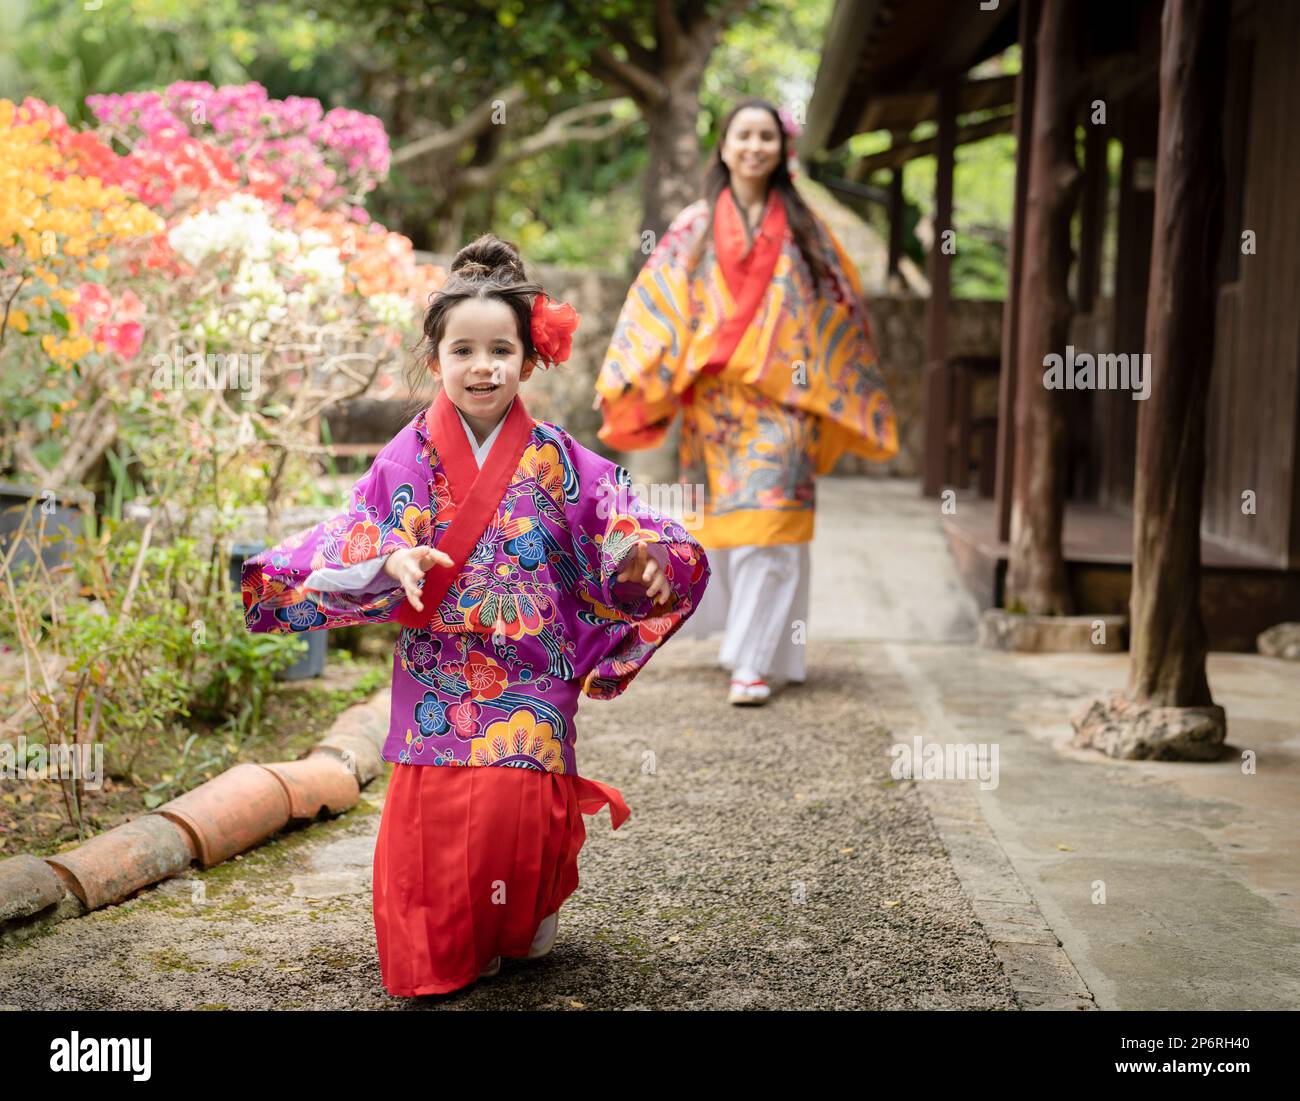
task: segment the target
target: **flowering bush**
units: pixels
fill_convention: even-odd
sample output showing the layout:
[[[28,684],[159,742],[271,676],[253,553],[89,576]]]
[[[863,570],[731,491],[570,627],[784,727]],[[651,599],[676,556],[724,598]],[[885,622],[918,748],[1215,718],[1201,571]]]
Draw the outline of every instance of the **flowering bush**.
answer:
[[[163,92],[89,98],[101,126],[98,132],[74,130],[59,110],[34,99],[0,106],[0,293],[0,353],[5,363],[6,423],[0,423],[0,466],[16,468],[45,485],[83,478],[113,439],[113,419],[132,391],[170,404],[178,424],[191,414],[237,426],[241,448],[259,439],[281,448],[305,445],[301,429],[332,402],[361,394],[401,346],[445,272],[416,262],[409,240],[374,223],[350,199],[372,188],[387,170],[387,140],[377,119],[303,100],[270,101],[260,85],[214,89],[204,84],[175,84]],[[260,374],[256,391],[229,403],[229,382],[203,388],[204,373],[182,372],[178,360],[209,359],[212,353],[255,355]],[[6,328],[31,339],[5,345]]]
[[[205,82],[176,82],[161,92],[138,92],[87,97],[87,102],[98,121],[135,147],[156,147],[186,133],[227,151],[240,165],[265,166],[279,179],[286,201],[309,199],[324,207],[357,203],[388,175],[390,152],[383,125],[377,118],[341,107],[325,112],[317,100],[300,97],[272,101],[259,83],[216,88]],[[369,220],[363,208],[353,205],[350,212],[359,221]]]
[[[128,288],[117,298],[103,285],[88,282],[80,285],[75,299],[69,309],[69,313],[82,331],[88,334],[99,352],[108,352],[124,361],[133,360],[139,352],[143,338],[143,328],[140,322],[143,306],[136,293]]]
[[[306,200],[298,202],[288,216],[293,225],[325,233],[337,248],[346,265],[345,288],[367,298],[376,311],[384,310],[392,317],[410,318],[421,316],[431,294],[445,280],[445,272],[436,266],[417,264],[410,240],[373,222],[363,227],[352,225],[341,213],[324,211]]]
[[[12,472],[43,489],[105,482],[92,539],[76,539],[63,571],[0,567],[8,607],[0,638],[23,652],[26,698],[47,736],[93,741],[101,726],[129,757],[177,727],[176,716],[203,713],[226,734],[241,736],[254,727],[273,669],[292,659],[283,639],[258,639],[245,633],[220,548],[232,538],[237,508],[250,498],[267,504],[269,536],[276,539],[276,500],[312,475],[320,413],[336,402],[365,392],[382,366],[392,360],[445,272],[416,263],[410,241],[371,222],[357,203],[387,173],[387,140],[377,119],[305,100],[269,101],[260,85],[219,89],[188,83],[159,92],[93,98],[99,130],[75,130],[58,110],[37,100],[0,101],[0,475]],[[69,601],[65,578],[83,598]]]
[[[33,99],[20,106],[0,99],[0,311],[0,406],[4,411],[4,431],[0,433],[0,463],[32,473],[57,472],[58,479],[40,479],[47,486],[85,472],[74,455],[65,466],[50,433],[66,427],[75,440],[94,435],[93,411],[83,405],[85,376],[72,374],[69,369],[89,357],[103,355],[105,365],[136,355],[142,336],[135,316],[116,315],[111,322],[100,309],[92,277],[109,269],[110,259],[141,245],[165,226],[162,218],[117,186],[80,170],[85,152],[70,158],[59,145],[67,130],[60,113]],[[128,311],[138,312],[136,300],[127,302]]]

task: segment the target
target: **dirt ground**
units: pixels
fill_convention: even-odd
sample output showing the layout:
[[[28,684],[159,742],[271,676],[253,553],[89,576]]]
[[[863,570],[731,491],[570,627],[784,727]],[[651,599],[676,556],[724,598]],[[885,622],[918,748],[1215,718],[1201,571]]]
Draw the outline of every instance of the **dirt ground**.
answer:
[[[578,761],[582,773],[620,787],[633,815],[616,833],[604,811],[589,822],[579,889],[562,910],[556,949],[539,962],[506,961],[500,975],[452,995],[411,999],[390,996],[381,985],[371,907],[371,863],[384,795],[382,779],[366,790],[358,807],[338,819],[286,835],[218,868],[163,883],[122,904],[60,925],[0,955],[0,1009],[178,1008],[377,1009],[1016,1008],[1009,982],[957,880],[918,790],[889,776],[888,735],[872,718],[872,679],[857,641],[811,642],[808,683],[788,689],[762,708],[734,708],[725,701],[726,674],[714,665],[717,641],[673,641],[617,701],[585,701],[579,714]]]

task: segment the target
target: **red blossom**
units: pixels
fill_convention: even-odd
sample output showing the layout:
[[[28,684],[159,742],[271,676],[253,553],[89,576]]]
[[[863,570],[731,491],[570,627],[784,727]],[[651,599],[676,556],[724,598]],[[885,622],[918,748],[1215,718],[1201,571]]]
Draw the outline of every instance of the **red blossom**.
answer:
[[[568,359],[572,349],[572,336],[581,318],[572,305],[562,302],[557,302],[542,294],[537,296],[532,309],[530,331],[533,344],[541,360],[548,365],[563,362]]]

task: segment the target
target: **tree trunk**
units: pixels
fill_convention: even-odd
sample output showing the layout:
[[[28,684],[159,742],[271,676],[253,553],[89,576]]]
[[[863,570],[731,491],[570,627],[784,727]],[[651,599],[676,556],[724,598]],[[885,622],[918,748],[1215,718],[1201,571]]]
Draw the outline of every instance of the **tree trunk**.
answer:
[[[642,110],[648,126],[649,162],[645,187],[642,232],[649,231],[658,240],[677,213],[701,195],[700,141],[697,130],[699,111],[699,91],[703,66],[693,59],[675,73],[662,73],[662,78],[669,87],[669,96],[658,104]],[[643,263],[648,253],[639,247],[636,252],[636,267]]]
[[[1146,347],[1151,356],[1151,396],[1141,404],[1138,417],[1129,697],[1161,706],[1194,707],[1212,704],[1205,668],[1207,640],[1200,608],[1200,524],[1205,466],[1206,405],[1214,347],[1217,263],[1223,216],[1222,105],[1228,32],[1226,6],[1216,0],[1166,0],[1162,18],[1159,128],[1153,245],[1146,317]]]
[[[1062,393],[1043,385],[1044,360],[1048,354],[1065,355],[1071,313],[1067,282],[1071,259],[1070,220],[1081,178],[1075,154],[1075,110],[1079,9],[1077,0],[1044,0],[1038,34],[1030,157],[1020,290],[1016,402],[1016,457],[1013,488],[1010,555],[1005,605],[1035,614],[1064,614],[1072,610],[1062,549],[1066,428]]]

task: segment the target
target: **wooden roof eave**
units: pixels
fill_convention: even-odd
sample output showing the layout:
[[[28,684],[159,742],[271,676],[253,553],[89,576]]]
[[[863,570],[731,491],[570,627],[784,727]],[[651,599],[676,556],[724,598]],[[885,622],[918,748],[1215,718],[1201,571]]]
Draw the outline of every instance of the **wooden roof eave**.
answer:
[[[862,129],[863,106],[882,96],[910,93],[933,93],[945,78],[960,74],[1015,40],[1014,0],[986,13],[975,4],[954,9],[938,0],[836,0],[805,129],[797,148],[804,159],[839,145]],[[936,25],[942,25],[945,33],[933,34]]]
[[[829,26],[804,129],[797,142],[797,151],[800,158],[807,159],[830,145],[829,138],[859,66],[863,49],[873,22],[891,0],[836,0]]]

